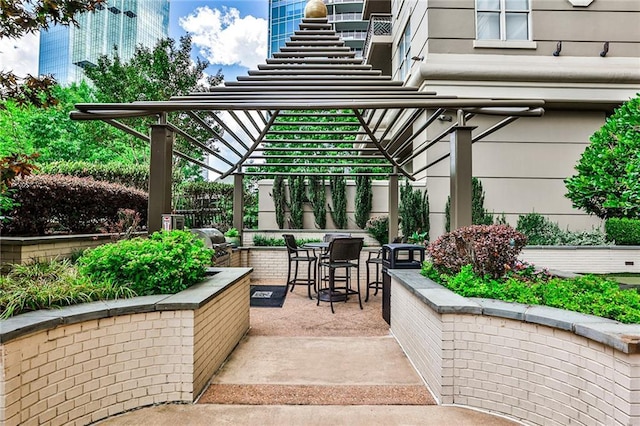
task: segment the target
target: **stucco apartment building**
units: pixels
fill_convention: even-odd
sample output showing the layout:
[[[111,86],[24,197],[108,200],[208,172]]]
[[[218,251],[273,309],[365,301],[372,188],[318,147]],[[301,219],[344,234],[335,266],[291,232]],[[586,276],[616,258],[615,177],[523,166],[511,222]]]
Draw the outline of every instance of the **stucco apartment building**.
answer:
[[[566,194],[564,179],[574,174],[574,167],[594,131],[601,127],[613,109],[640,91],[640,1],[634,0],[365,0],[363,19],[370,19],[369,34],[363,52],[367,62],[409,85],[444,95],[487,98],[544,99],[545,116],[521,118],[473,145],[473,175],[481,180],[486,193],[485,204],[489,211],[504,215],[514,227],[520,215],[535,211],[570,229],[589,229],[600,224],[599,220],[573,208]],[[425,167],[449,152],[449,142],[446,138],[431,146],[413,160],[413,171],[419,171],[417,185],[427,186],[430,198],[432,239],[444,231],[444,209],[449,190],[449,159]],[[455,111],[448,111],[438,119],[439,125],[428,127],[423,136],[413,141],[413,150],[420,150],[456,118]],[[477,126],[474,135],[496,123],[496,116],[478,115],[467,121],[468,126]]]

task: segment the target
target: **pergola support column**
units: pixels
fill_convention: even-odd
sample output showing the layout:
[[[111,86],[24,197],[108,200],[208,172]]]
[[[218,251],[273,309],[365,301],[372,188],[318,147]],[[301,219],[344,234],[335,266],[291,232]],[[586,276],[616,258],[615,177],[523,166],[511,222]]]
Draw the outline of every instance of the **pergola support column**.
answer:
[[[388,238],[389,243],[392,243],[395,238],[399,236],[398,195],[399,194],[398,177],[397,173],[389,175],[388,188],[388,217],[389,221]]]
[[[234,174],[233,208],[233,227],[237,229],[240,233],[240,243],[242,246],[243,213],[244,215],[244,201],[243,180],[244,174],[240,173]]]
[[[173,131],[165,124],[155,124],[151,126],[151,152],[149,182],[148,215],[147,222],[149,234],[158,231],[162,228],[162,215],[171,213],[172,177],[172,154],[175,135]]]
[[[450,138],[450,230],[452,231],[458,228],[472,225],[472,131],[476,127],[466,126],[454,126]]]

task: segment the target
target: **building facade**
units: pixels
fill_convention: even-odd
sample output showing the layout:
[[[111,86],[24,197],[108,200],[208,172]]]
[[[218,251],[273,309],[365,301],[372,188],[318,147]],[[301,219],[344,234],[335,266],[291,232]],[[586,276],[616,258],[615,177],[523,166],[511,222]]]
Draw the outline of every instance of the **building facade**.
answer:
[[[103,4],[99,5],[94,12],[78,15],[78,27],[54,26],[47,31],[42,32],[40,38],[39,63],[39,75],[52,74],[60,84],[65,85],[81,81],[84,77],[83,69],[88,66],[95,65],[99,56],[112,53],[115,46],[121,59],[126,61],[131,58],[137,45],[153,47],[159,39],[168,38],[169,22],[169,0],[109,0]]]
[[[494,98],[544,99],[546,112],[542,118],[520,118],[473,145],[473,175],[481,180],[485,193],[485,208],[497,215],[504,215],[509,223],[515,226],[520,215],[534,212],[543,214],[563,228],[586,229],[601,225],[599,220],[573,208],[570,200],[565,197],[564,179],[574,174],[574,167],[593,133],[603,125],[606,118],[617,106],[635,96],[640,85],[640,2],[632,0],[458,0],[454,2],[443,0],[365,0],[363,17],[370,20],[364,56],[369,63],[407,85],[449,96]],[[431,146],[413,160],[413,171],[420,171],[417,182],[429,190],[432,239],[444,232],[445,207],[449,191],[449,161],[436,161],[449,152],[449,139],[445,138]],[[419,140],[413,142],[414,152],[424,147],[456,119],[456,111],[447,111],[440,117],[438,126],[430,126]],[[496,122],[492,116],[476,115],[467,123],[478,135]]]
[[[356,51],[356,56],[361,56],[369,21],[362,18],[363,0],[324,0],[328,13],[328,21],[332,23],[337,34],[344,40],[346,45]],[[269,0],[269,15],[268,56],[270,57],[279,50],[297,29],[304,15],[304,9],[308,0]]]

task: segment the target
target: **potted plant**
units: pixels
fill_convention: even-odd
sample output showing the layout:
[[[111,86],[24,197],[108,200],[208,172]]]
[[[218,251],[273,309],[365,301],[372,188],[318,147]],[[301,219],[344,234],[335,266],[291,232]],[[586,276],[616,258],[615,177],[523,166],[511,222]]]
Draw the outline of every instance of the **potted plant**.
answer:
[[[230,244],[234,247],[238,247],[240,243],[240,234],[238,230],[234,227],[233,227],[228,230],[224,234],[226,242]]]

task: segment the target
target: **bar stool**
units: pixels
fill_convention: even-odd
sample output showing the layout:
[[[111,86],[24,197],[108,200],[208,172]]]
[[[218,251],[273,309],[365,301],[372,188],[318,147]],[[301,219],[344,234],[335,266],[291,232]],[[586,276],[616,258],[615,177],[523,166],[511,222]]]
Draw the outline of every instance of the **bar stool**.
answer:
[[[359,284],[360,272],[360,254],[363,244],[363,238],[339,238],[332,241],[329,246],[329,257],[320,261],[320,267],[328,269],[328,288],[318,288],[317,295],[317,306],[321,301],[330,302],[332,313],[335,313],[334,309],[333,302],[340,301],[346,302],[349,296],[357,294],[360,309],[363,309]],[[344,277],[344,285],[335,286],[338,279],[335,271],[340,269],[344,269],[346,273]],[[357,278],[353,286],[350,274],[352,268],[356,268]]]
[[[379,290],[383,290],[383,285],[382,278],[380,273],[382,264],[382,249],[377,250],[379,251],[373,252],[369,252],[368,258],[366,261],[366,293],[365,302],[368,302],[370,291],[370,289],[375,289],[374,296],[377,296]],[[370,265],[375,265],[375,274],[372,282],[370,275]]]
[[[311,292],[311,287],[313,287],[316,292],[316,265],[317,259],[312,249],[298,248],[295,238],[292,234],[283,234],[288,254],[287,286],[291,285],[291,291],[292,293],[296,285],[306,285],[308,289],[308,298],[313,299]],[[298,278],[298,267],[300,262],[307,263],[307,274],[306,278]],[[292,277],[292,264],[295,264],[293,278]]]

